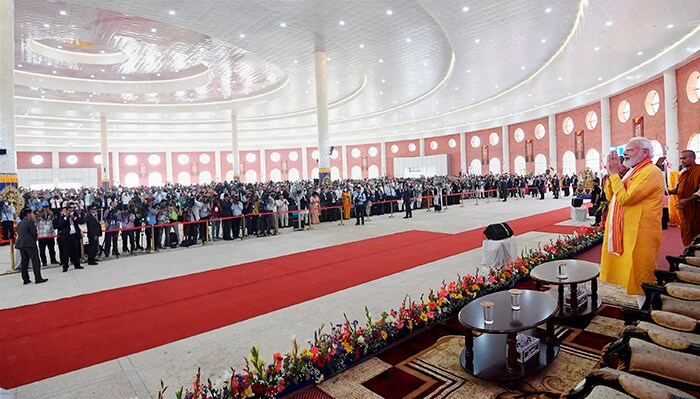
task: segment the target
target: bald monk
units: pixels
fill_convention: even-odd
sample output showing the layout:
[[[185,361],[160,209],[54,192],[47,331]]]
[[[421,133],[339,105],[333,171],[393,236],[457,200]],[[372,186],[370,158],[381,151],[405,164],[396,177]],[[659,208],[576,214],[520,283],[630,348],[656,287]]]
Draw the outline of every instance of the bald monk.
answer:
[[[659,168],[652,163],[653,149],[652,143],[644,137],[635,137],[629,141],[624,152],[623,161],[613,150],[608,157],[608,167],[609,177],[604,187],[606,196],[610,201],[601,256],[601,280],[616,284],[626,288],[628,295],[636,295],[640,307],[645,303],[641,283],[651,283],[655,281],[653,271],[657,268],[656,264],[662,239],[661,219],[665,186],[663,175]],[[625,166],[630,169],[621,176]]]
[[[700,165],[696,165],[696,155],[694,151],[690,150],[683,150],[680,155],[680,161],[683,167],[680,173],[677,187],[669,191],[669,194],[677,195],[678,199],[676,208],[680,210],[681,216],[680,228],[682,237],[683,245],[687,247],[692,243],[694,238],[700,233]]]

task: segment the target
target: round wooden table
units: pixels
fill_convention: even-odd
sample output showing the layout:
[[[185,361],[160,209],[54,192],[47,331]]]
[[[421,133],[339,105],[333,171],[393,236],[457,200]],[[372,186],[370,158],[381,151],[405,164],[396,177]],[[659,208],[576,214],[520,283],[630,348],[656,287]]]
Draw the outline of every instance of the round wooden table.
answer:
[[[559,313],[556,317],[560,319],[594,315],[602,304],[602,298],[598,296],[598,288],[597,279],[600,273],[600,268],[599,264],[580,260],[568,259],[546,262],[536,267],[531,271],[530,275],[536,283],[536,287],[539,289],[541,283],[548,283],[556,286],[549,290],[549,293],[558,299],[559,307]],[[579,306],[577,291],[579,285],[589,281],[591,282],[591,293],[589,293],[585,306]],[[566,263],[566,274],[567,278],[563,279],[558,277],[558,269],[559,263]],[[564,289],[566,285],[570,285],[570,297],[569,299],[570,307],[565,306],[566,299],[564,293]]]
[[[520,297],[521,309],[516,312],[510,308],[510,293],[506,290],[490,294],[476,299],[459,311],[458,319],[468,330],[465,336],[465,348],[460,357],[462,367],[470,374],[486,380],[509,380],[518,379],[542,369],[553,361],[559,352],[559,345],[554,336],[553,316],[557,313],[559,305],[551,295],[543,292],[524,290]],[[519,363],[517,359],[516,338],[518,333],[534,336],[540,339],[540,352],[525,363]],[[494,323],[489,325],[484,323],[482,302],[489,301],[494,302],[493,313]],[[536,328],[546,322],[546,331]],[[484,333],[477,337],[472,334],[475,331]]]

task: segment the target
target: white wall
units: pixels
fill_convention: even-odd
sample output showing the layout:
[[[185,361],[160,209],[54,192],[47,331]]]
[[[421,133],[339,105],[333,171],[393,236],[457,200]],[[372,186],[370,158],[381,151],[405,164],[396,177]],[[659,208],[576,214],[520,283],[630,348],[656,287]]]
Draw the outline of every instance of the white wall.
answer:
[[[450,156],[449,154],[439,154],[420,157],[399,157],[393,159],[394,167],[394,175],[397,177],[412,177],[445,175],[449,174]]]

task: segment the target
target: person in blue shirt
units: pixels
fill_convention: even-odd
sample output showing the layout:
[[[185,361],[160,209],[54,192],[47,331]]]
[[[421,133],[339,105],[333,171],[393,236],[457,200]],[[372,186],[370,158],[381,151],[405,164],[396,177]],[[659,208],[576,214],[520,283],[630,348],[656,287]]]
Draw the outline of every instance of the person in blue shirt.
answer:
[[[364,224],[365,209],[365,205],[367,200],[365,193],[361,191],[361,187],[359,185],[354,188],[356,189],[353,195],[353,204],[355,205],[356,225]]]

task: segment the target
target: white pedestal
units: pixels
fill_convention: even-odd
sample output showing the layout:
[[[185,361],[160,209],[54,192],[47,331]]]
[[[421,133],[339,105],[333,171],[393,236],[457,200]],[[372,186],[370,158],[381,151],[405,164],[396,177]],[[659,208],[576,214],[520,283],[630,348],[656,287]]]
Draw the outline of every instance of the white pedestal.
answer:
[[[571,220],[580,221],[587,221],[587,214],[588,210],[585,206],[577,207],[571,206],[570,209],[570,216]]]
[[[489,266],[500,266],[503,264],[515,259],[517,255],[517,244],[515,236],[500,240],[484,240],[482,246],[482,264]]]

